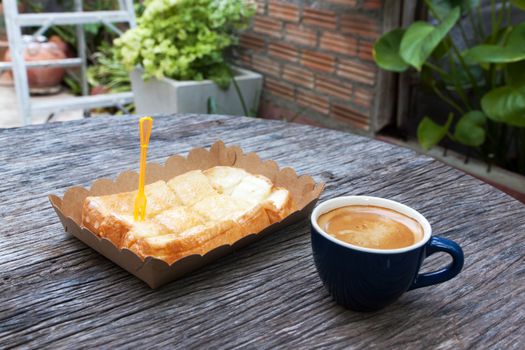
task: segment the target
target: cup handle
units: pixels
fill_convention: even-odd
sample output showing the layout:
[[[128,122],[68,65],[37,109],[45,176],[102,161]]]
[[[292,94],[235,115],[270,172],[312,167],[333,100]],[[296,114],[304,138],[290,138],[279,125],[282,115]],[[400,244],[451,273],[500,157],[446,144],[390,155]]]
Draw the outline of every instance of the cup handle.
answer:
[[[451,264],[440,270],[428,273],[418,274],[416,278],[409,289],[410,290],[432,285],[441,283],[451,279],[457,275],[462,269],[464,261],[464,255],[460,246],[453,241],[442,237],[431,237],[426,246],[426,256],[425,258],[437,252],[444,252],[450,254],[453,260]]]

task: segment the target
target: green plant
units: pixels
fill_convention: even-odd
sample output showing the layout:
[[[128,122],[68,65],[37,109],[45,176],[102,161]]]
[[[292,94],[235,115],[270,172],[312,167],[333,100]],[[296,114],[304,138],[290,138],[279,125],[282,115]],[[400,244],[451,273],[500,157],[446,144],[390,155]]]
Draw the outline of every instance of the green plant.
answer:
[[[116,48],[108,43],[103,43],[98,49],[96,53],[91,58],[93,64],[87,68],[87,79],[92,92],[99,90],[98,93],[116,93],[130,91],[131,89],[131,82],[128,72],[124,67],[119,59],[117,59]],[[132,112],[134,109],[134,105],[131,104],[123,106],[126,112]]]
[[[108,29],[101,23],[93,23],[91,24],[85,24],[84,28],[87,56],[90,57],[102,43],[110,41],[115,37],[115,33]],[[47,30],[46,34],[49,38],[53,35],[57,35],[69,45],[74,54],[76,54],[77,45],[76,26],[52,26]],[[116,10],[118,1],[113,0],[85,0],[83,3],[83,11],[93,11]],[[37,13],[49,11],[43,2],[25,0],[20,2],[30,11]],[[56,0],[56,5],[60,6],[60,10],[66,12],[72,12],[75,10],[73,1],[69,0]]]
[[[490,1],[490,27],[484,23],[481,13],[482,4],[481,0],[425,0],[425,4],[438,24],[434,25],[421,21],[416,21],[406,28],[397,28],[381,36],[374,46],[374,59],[380,68],[394,72],[404,72],[413,67],[422,82],[450,107],[453,112],[449,115],[446,123],[440,125],[426,115],[420,122],[417,132],[418,141],[426,150],[447,138],[455,143],[467,146],[474,154],[490,163],[494,163],[525,175],[525,22],[514,25],[510,21],[512,9],[525,10],[525,2],[521,0]],[[469,38],[463,24],[465,20],[471,25],[473,38]],[[450,33],[455,28],[459,34],[458,38],[453,38]],[[460,47],[468,48],[460,51]]]
[[[237,82],[232,76],[231,81],[233,85],[244,113],[244,116],[253,117],[257,117],[258,108],[260,96],[260,92],[258,90],[255,94],[250,108],[248,108],[243,94]],[[207,114],[217,114],[221,112],[219,107],[214,96],[210,96],[207,100]]]
[[[104,51],[107,43],[112,41],[116,37],[116,33],[110,30],[102,23],[84,24],[84,32],[86,48],[87,64],[90,67],[94,65],[99,65],[101,60],[107,62],[103,57],[99,60],[98,50],[102,47]],[[77,43],[76,26],[51,26],[46,32],[47,36],[57,35],[68,44],[68,49],[73,57],[77,55]],[[83,0],[83,11],[101,11],[116,10],[118,2],[114,0]],[[63,81],[72,93],[76,95],[82,95],[79,73],[78,71],[68,70]],[[19,2],[31,12],[38,13],[53,10],[52,2],[39,2],[24,0]],[[67,12],[71,12],[75,11],[74,2],[70,0],[55,0],[54,5],[59,7],[60,11]],[[143,5],[139,3],[135,5],[135,14],[140,14],[143,10]],[[95,71],[99,70],[102,74],[103,67],[95,67],[92,71],[91,76],[93,80]],[[107,57],[108,52],[104,52],[102,55]],[[119,75],[120,71],[114,74]],[[118,88],[115,92],[121,91]],[[34,32],[34,29],[29,32]]]
[[[137,20],[137,27],[128,31],[114,42],[118,49],[120,59],[128,70],[133,70],[137,64],[144,67],[144,79],[166,77],[178,80],[196,80],[211,79],[223,88],[227,88],[231,80],[231,72],[230,67],[225,60],[224,50],[237,42],[235,32],[246,27],[255,10],[253,3],[246,0],[180,0],[176,1],[162,0],[146,0],[144,13]]]
[[[116,57],[116,49],[105,42],[92,57],[93,65],[88,68],[87,73],[88,81],[91,87],[100,87],[109,92],[115,93],[129,91],[131,90],[131,83],[129,75],[127,71],[122,64]]]

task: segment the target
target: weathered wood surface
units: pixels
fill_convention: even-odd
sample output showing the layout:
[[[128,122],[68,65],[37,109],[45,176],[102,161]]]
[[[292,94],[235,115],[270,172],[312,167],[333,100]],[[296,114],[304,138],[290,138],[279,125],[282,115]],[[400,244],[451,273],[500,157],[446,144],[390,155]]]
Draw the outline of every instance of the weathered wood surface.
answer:
[[[333,348],[482,348],[525,349],[525,207],[507,195],[469,176],[424,156],[380,142],[339,132],[280,122],[228,117],[187,115],[155,118],[148,159],[161,162],[173,153],[184,153],[195,146],[208,146],[218,139],[275,160],[327,183],[322,199],[351,194],[369,194],[401,201],[421,211],[433,225],[434,233],[456,240],[463,246],[466,258],[463,272],[456,278],[444,284],[408,292],[394,305],[376,313],[362,314],[348,311],[333,303],[318,278],[312,259],[307,220],[289,227],[158,290],[153,290],[64,232],[46,197],[51,193],[62,194],[67,187],[78,184],[86,186],[95,178],[115,176],[119,171],[138,167],[137,117],[101,118],[0,131],[0,221],[0,347],[61,348],[166,347],[197,348],[252,347],[263,348],[310,348],[315,345]],[[448,260],[439,257],[426,262],[425,269],[430,270]]]

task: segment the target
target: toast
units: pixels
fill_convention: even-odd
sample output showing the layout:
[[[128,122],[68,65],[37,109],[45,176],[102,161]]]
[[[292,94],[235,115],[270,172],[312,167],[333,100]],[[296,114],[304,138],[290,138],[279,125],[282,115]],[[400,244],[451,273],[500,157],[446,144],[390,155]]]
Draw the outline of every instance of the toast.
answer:
[[[169,264],[183,257],[194,254],[204,254],[220,245],[231,244],[250,234],[259,232],[270,225],[283,219],[297,209],[289,192],[286,188],[277,187],[267,178],[261,175],[253,175],[239,168],[217,166],[204,171],[194,170],[175,177],[166,182],[161,180],[145,186],[147,201],[146,220],[137,223],[133,219],[133,209],[137,191],[121,193],[111,195],[87,197],[84,202],[82,213],[82,225],[98,236],[111,240],[117,247],[130,249],[143,259],[150,256],[165,260]]]

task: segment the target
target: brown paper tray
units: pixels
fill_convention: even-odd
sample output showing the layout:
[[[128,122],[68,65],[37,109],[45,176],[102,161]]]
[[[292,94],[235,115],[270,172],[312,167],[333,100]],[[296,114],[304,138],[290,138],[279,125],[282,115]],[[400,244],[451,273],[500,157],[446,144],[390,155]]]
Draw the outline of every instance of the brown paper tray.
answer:
[[[82,187],[73,187],[68,189],[62,198],[50,194],[49,199],[61,221],[65,230],[104,256],[145,282],[153,289],[170,282],[268,234],[307,217],[310,213],[324,188],[324,183],[317,183],[309,176],[298,176],[292,168],[279,169],[278,165],[272,160],[263,161],[254,153],[245,154],[238,146],[226,147],[221,140],[211,146],[210,150],[199,148],[192,149],[186,158],[176,155],[169,157],[164,165],[148,162],[146,178],[147,184],[160,180],[168,180],[187,171],[198,169],[204,170],[218,165],[238,167],[246,170],[251,173],[264,175],[273,181],[277,186],[285,187],[289,190],[298,208],[299,209],[280,222],[273,224],[260,232],[249,235],[231,245],[223,245],[212,250],[202,256],[195,254],[181,259],[169,265],[164,261],[150,256],[144,260],[128,249],[119,249],[109,239],[99,237],[81,225],[81,210],[84,199],[88,196],[112,194],[135,190],[138,184],[138,174],[133,171],[126,171],[119,174],[115,181],[105,178],[94,181],[89,190]]]

